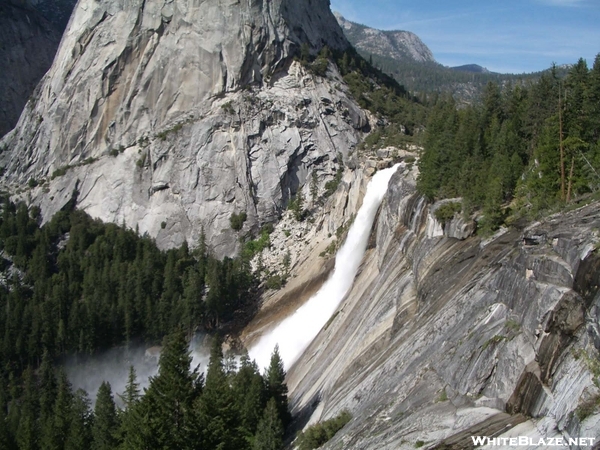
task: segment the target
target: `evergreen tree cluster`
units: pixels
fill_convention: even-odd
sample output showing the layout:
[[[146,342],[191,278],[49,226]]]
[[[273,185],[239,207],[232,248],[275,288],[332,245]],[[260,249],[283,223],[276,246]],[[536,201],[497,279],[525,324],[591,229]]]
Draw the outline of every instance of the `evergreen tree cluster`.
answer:
[[[109,384],[104,382],[98,390],[95,407],[91,409],[87,393],[81,390],[73,392],[64,372],[54,370],[47,352],[37,373],[28,366],[20,380],[12,378],[8,384],[0,383],[0,450],[80,450],[84,449],[101,450],[192,449],[213,450],[280,450],[283,445],[284,428],[290,420],[287,402],[287,389],[284,382],[285,374],[277,348],[273,353],[269,367],[262,376],[256,364],[245,355],[238,364],[233,357],[223,358],[221,340],[215,339],[206,378],[191,368],[191,358],[185,332],[178,330],[165,337],[159,364],[159,373],[151,379],[149,387],[142,393],[132,367],[125,391],[120,396],[122,407],[118,407]]]
[[[352,48],[342,51],[331,51],[327,46],[323,47],[318,55],[313,59],[309,53],[307,46],[303,46],[300,52],[300,61],[310,70],[318,76],[325,76],[329,62],[334,63],[337,67],[355,100],[361,107],[370,111],[382,120],[377,126],[377,139],[370,143],[372,147],[379,147],[414,140],[414,137],[425,123],[427,114],[427,108],[392,77],[377,69]]]
[[[490,72],[465,72],[446,67],[436,62],[420,62],[414,61],[409,58],[402,60],[395,59],[388,56],[372,54],[358,50],[362,55],[369,58],[375,66],[393,77],[400,82],[412,93],[424,100],[429,97],[434,99],[436,94],[447,93],[452,94],[459,104],[471,104],[476,102],[485,89],[486,85],[490,82],[500,85],[508,83],[521,84],[537,81],[544,73],[538,72],[527,74],[505,74]],[[563,69],[558,69],[559,74],[563,74]]]
[[[417,97],[410,94],[404,86],[399,84],[396,80],[368,62],[357,52],[353,48],[334,55],[334,60],[350,90],[350,92],[361,107],[370,111],[380,118],[384,118],[387,126],[381,128],[383,135],[390,137],[400,134],[407,136],[414,136],[425,123],[427,115],[427,110]],[[397,127],[401,124],[401,128]]]
[[[352,418],[351,414],[346,409],[337,416],[321,423],[318,423],[307,428],[306,431],[300,432],[297,437],[298,450],[311,450],[319,448],[334,437],[336,433],[344,427]]]
[[[27,366],[38,367],[45,349],[52,358],[68,354],[92,354],[96,351],[125,343],[134,338],[158,342],[169,332],[182,326],[189,336],[198,329],[214,330],[233,318],[234,312],[250,301],[253,281],[247,260],[225,258],[222,262],[209,255],[202,239],[197,249],[191,252],[185,242],[180,248],[167,251],[159,250],[152,239],[122,227],[93,220],[83,212],[68,209],[59,213],[43,227],[38,226],[39,210],[5,201],[0,218],[0,244],[3,273],[0,283],[0,381],[12,374],[19,375]]]
[[[600,54],[590,70],[582,59],[572,67],[564,78],[560,78],[555,70],[543,75],[538,82],[502,90],[497,84],[487,83],[481,104],[459,108],[451,96],[442,96],[430,112],[419,169],[418,190],[431,200],[444,198],[463,197],[463,211],[468,214],[476,209],[484,211],[481,225],[484,230],[492,231],[504,221],[507,213],[501,208],[515,199],[512,208],[534,215],[542,211],[567,203],[577,196],[596,190],[600,184]]]

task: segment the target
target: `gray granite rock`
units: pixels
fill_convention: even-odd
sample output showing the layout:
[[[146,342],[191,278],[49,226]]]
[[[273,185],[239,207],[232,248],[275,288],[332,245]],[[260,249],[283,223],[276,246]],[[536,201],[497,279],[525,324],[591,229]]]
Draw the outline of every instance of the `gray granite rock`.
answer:
[[[392,179],[377,221],[375,248],[366,254],[360,274],[330,324],[320,333],[287,375],[294,412],[313,413],[312,421],[329,419],[347,408],[354,417],[323,449],[412,449],[419,440],[429,448],[471,448],[470,435],[600,437],[599,410],[593,408],[587,417],[581,414],[587,404],[600,400],[598,365],[599,256],[592,251],[599,243],[600,216],[597,203],[534,224],[524,233],[547,236],[536,245],[525,242],[522,231],[506,230],[483,242],[474,235],[457,240],[443,232],[431,234],[433,217],[429,206],[414,191],[414,179],[401,170]]]
[[[185,239],[193,245],[204,227],[210,247],[220,255],[233,255],[240,240],[229,224],[231,213],[245,211],[249,217],[242,232],[257,230],[260,225],[277,220],[292,195],[307,182],[307,176],[314,172],[320,186],[332,178],[341,162],[338,153],[346,158],[360,140],[361,129],[368,125],[367,115],[355,104],[336,70],[331,66],[326,77],[316,77],[293,60],[304,42],[314,53],[324,45],[341,50],[348,46],[326,0],[219,1],[113,0],[107,1],[81,0],[75,9],[55,61],[17,125],[0,143],[9,149],[2,156],[6,167],[5,184],[24,187],[31,177],[42,184],[25,195],[41,207],[45,219],[66,203],[77,186],[78,206],[101,220],[127,224],[155,237],[162,248],[179,244]]]

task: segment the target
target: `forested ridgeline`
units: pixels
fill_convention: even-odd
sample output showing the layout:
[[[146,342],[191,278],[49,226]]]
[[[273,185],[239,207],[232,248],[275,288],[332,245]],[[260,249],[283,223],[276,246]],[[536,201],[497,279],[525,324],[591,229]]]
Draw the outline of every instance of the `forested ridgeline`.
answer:
[[[528,82],[534,82],[542,76],[542,72],[527,74],[505,74],[490,72],[467,72],[453,69],[434,62],[416,62],[409,59],[399,60],[384,56],[359,52],[370,59],[374,65],[398,80],[411,92],[422,98],[429,97],[436,93],[451,93],[459,104],[471,104],[477,102],[489,81],[502,86],[508,83],[521,84]],[[562,77],[566,70],[562,66],[555,71]]]
[[[493,83],[487,84],[482,104],[459,108],[451,97],[441,97],[430,113],[419,169],[418,189],[431,200],[445,198],[462,197],[462,210],[467,215],[478,209],[484,213],[479,224],[483,231],[492,231],[502,224],[510,215],[512,219],[520,215],[535,217],[541,213],[566,204],[584,194],[597,191],[600,180],[600,56],[598,55],[591,70],[582,59],[561,79],[554,70],[544,74],[539,81],[530,85],[504,89]]]
[[[198,329],[211,331],[233,318],[235,311],[251,301],[254,282],[247,260],[226,258],[221,261],[209,255],[202,239],[197,249],[191,251],[185,243],[179,248],[166,251],[159,250],[152,239],[125,228],[91,219],[86,213],[67,207],[43,227],[38,227],[39,211],[34,207],[29,210],[24,204],[15,205],[5,200],[0,218],[0,240],[2,271],[0,286],[0,379],[4,382],[11,372],[18,376],[27,366],[38,367],[44,351],[52,358],[68,354],[92,354],[96,351],[127,343],[130,339],[141,338],[148,342],[160,342],[165,335],[181,326],[190,336]]]
[[[243,356],[239,364],[230,356],[223,358],[220,339],[215,339],[205,377],[190,367],[191,359],[184,331],[176,331],[165,338],[159,364],[159,373],[151,379],[149,387],[142,393],[136,379],[135,371],[132,367],[125,392],[118,394],[122,408],[116,406],[115,397],[108,383],[103,383],[98,391],[93,412],[87,394],[81,390],[73,393],[64,372],[54,370],[46,352],[39,370],[25,369],[21,383],[11,377],[9,384],[0,383],[0,450],[80,450],[84,449],[103,450],[181,449],[226,450],[277,450],[283,447],[284,428],[290,422],[283,365],[276,348],[269,367],[262,376],[255,363]]]
[[[316,57],[309,54],[308,46],[303,46],[300,52],[299,59],[302,64],[318,76],[325,76],[329,62],[334,63],[337,67],[355,100],[362,108],[370,111],[380,120],[375,125],[376,129],[370,136],[369,147],[380,147],[388,145],[398,145],[408,142],[412,142],[414,138],[425,125],[428,111],[426,106],[416,97],[412,95],[395,79],[373,66],[352,48],[344,51],[331,51],[326,45]]]

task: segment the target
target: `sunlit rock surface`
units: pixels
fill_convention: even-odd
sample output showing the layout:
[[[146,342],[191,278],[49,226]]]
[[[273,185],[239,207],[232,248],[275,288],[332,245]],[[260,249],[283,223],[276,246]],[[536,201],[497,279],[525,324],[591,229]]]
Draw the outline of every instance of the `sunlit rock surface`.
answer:
[[[413,448],[421,440],[430,448],[470,448],[472,435],[572,436],[600,438],[598,408],[584,415],[585,407],[599,399],[597,364],[600,339],[598,322],[600,261],[594,249],[599,241],[600,219],[597,203],[563,214],[555,215],[524,230],[501,232],[484,242],[475,237],[457,239],[438,233],[428,235],[432,218],[426,203],[414,191],[414,178],[400,171],[393,177],[374,232],[376,246],[368,253],[353,288],[332,319],[289,372],[288,379],[294,411],[308,416],[315,410],[311,421],[330,418],[347,408],[354,418],[325,448],[380,449]],[[541,237],[535,241],[524,236]]]
[[[108,1],[82,0],[77,5],[53,65],[14,130],[1,143],[9,149],[3,156],[6,168],[5,185],[22,187],[32,178],[44,185],[25,193],[41,206],[44,217],[50,217],[78,190],[78,206],[102,220],[126,224],[156,237],[160,246],[171,247],[185,240],[195,243],[203,226],[212,249],[219,255],[234,254],[238,236],[230,229],[229,218],[233,212],[247,211],[246,231],[277,218],[289,199],[314,171],[320,185],[333,177],[337,168],[354,148],[369,120],[349,96],[338,74],[331,70],[326,78],[313,76],[293,60],[304,42],[314,53],[324,45],[341,50],[348,45],[326,1],[173,1],[167,0]]]

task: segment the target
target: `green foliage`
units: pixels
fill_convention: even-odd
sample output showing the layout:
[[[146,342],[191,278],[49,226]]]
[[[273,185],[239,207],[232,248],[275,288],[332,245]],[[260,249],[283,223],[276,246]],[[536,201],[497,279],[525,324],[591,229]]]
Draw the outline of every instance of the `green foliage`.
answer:
[[[513,319],[509,319],[505,322],[505,326],[507,329],[508,330],[512,332],[518,332],[521,328],[520,323]]]
[[[109,383],[103,382],[98,390],[94,412],[94,419],[91,431],[93,439],[92,446],[92,450],[111,450],[117,447],[118,441],[116,434],[116,430],[118,430],[119,424],[116,407],[112,395],[112,391]]]
[[[289,201],[288,206],[288,210],[292,211],[294,219],[298,221],[302,221],[307,216],[307,212],[304,208],[304,196],[299,189],[295,196]]]
[[[197,434],[201,436],[202,448],[218,448],[234,450],[245,447],[245,443],[241,438],[240,434],[235,432],[240,423],[239,411],[237,411],[233,390],[229,383],[228,376],[224,369],[222,352],[220,339],[215,339],[212,350],[206,377],[206,382],[202,394],[198,399],[194,407],[197,415],[196,423],[200,428]]]
[[[159,374],[150,379],[150,384],[144,396],[140,402],[140,408],[145,419],[144,425],[146,429],[138,430],[145,436],[150,436],[146,443],[152,448],[189,448],[194,437],[191,430],[192,417],[192,405],[198,395],[197,385],[198,373],[190,371],[191,357],[186,339],[183,331],[179,330],[165,337],[159,363]]]
[[[0,350],[4,363],[14,365],[19,374],[29,364],[37,364],[46,349],[49,358],[74,353],[92,353],[138,338],[155,340],[183,325],[188,332],[200,329],[211,330],[231,320],[235,311],[254,301],[250,291],[255,282],[251,276],[249,266],[241,259],[217,260],[206,253],[206,247],[201,245],[192,255],[187,245],[164,252],[159,250],[151,238],[138,236],[134,231],[93,220],[83,212],[66,210],[60,212],[41,229],[38,224],[38,209],[28,210],[24,204],[15,205],[5,200],[0,219],[0,246],[11,258],[13,265],[24,273],[23,278],[10,279],[7,286],[0,286],[0,332],[3,338]],[[266,245],[270,237],[265,232],[259,245]]]
[[[274,399],[279,415],[284,427],[288,425],[291,420],[291,415],[289,412],[287,394],[287,386],[285,383],[285,379],[286,373],[284,369],[283,362],[280,356],[278,346],[276,346],[272,354],[269,367],[268,368],[265,377],[267,398]]]
[[[418,102],[416,98],[411,96],[406,89],[393,78],[372,66],[352,48],[342,52],[338,51],[333,52],[325,46],[316,58],[311,57],[309,44],[304,43],[300,49],[300,60],[302,64],[318,76],[325,76],[329,62],[334,62],[337,66],[352,95],[361,107],[370,111],[379,117],[384,117],[393,124],[402,124],[403,127],[391,127],[383,133],[390,133],[390,146],[393,142],[406,142],[406,138],[400,138],[399,135],[412,136],[418,128],[422,126],[425,120],[426,111],[423,105]]]
[[[167,137],[171,134],[175,134],[179,132],[183,127],[184,123],[180,122],[167,129],[164,130],[156,134],[156,137],[160,139],[161,141],[165,141]]]
[[[482,347],[482,350],[486,350],[489,346],[498,344],[499,343],[503,341],[507,340],[507,337],[502,335],[496,335],[486,341]]]
[[[415,448],[420,448],[424,446],[425,444],[425,442],[421,440],[417,440],[415,443]]]
[[[314,168],[311,174],[310,189],[311,198],[313,202],[317,200],[318,194],[318,179],[317,174],[315,169]]]
[[[88,157],[80,164],[83,165],[90,165],[96,162],[99,159],[92,157]]]
[[[312,71],[315,75],[320,76],[322,77],[326,75],[327,70],[329,62],[330,61],[326,58],[322,57],[318,57],[311,65],[310,67]]]
[[[405,85],[408,90],[412,92],[427,93],[431,96],[435,96],[439,92],[450,92],[463,103],[469,104],[475,102],[487,83],[491,81],[500,84],[504,82],[523,83],[532,81],[540,77],[540,73],[514,75],[494,73],[480,73],[457,71],[435,62],[424,63],[415,61],[409,56],[400,59],[371,53],[358,49],[360,54],[371,61],[373,65]],[[343,31],[355,48],[357,43],[364,38],[364,32],[361,25],[355,25]]]
[[[140,147],[144,148],[148,146],[150,142],[149,138],[146,136],[142,137],[140,137],[137,142]]]
[[[140,157],[136,162],[137,167],[142,168],[145,166],[147,158],[147,152],[143,152]]]
[[[231,216],[230,215],[230,220],[231,228],[236,231],[238,231],[242,229],[244,223],[247,219],[247,214],[243,211],[237,214],[233,212]]]
[[[300,61],[305,64],[309,62],[310,60],[310,47],[308,43],[305,42],[301,44],[300,50]]]
[[[30,178],[28,182],[28,187],[30,188],[34,188],[38,186],[38,181],[34,178]]]
[[[327,198],[331,196],[336,191],[338,187],[341,182],[343,176],[344,168],[342,161],[341,155],[338,155],[338,161],[339,163],[334,179],[329,181],[325,184],[325,190],[324,197]]]
[[[60,371],[56,378],[46,353],[42,367],[36,373],[29,367],[17,381],[11,374],[9,386],[0,383],[0,448],[9,450],[24,449],[78,450],[90,448],[94,450],[115,449],[129,450],[166,449],[200,450],[209,448],[231,450],[282,449],[285,422],[288,412],[280,407],[287,404],[287,398],[281,399],[279,395],[288,391],[282,380],[286,373],[276,364],[262,377],[255,362],[251,362],[246,354],[242,355],[239,370],[233,355],[223,359],[221,339],[215,338],[205,382],[203,377],[190,368],[191,358],[184,331],[176,330],[164,339],[158,374],[151,379],[149,387],[142,396],[132,368],[126,389],[122,396],[124,408],[117,412],[109,383],[103,383],[98,392],[94,414],[90,409],[90,402],[84,390],[73,392],[64,372]],[[4,382],[5,374],[2,366],[0,376]]]
[[[324,257],[330,254],[335,254],[335,253],[338,248],[338,242],[337,240],[333,240],[326,248],[323,252],[321,252],[319,256]]]
[[[286,280],[285,276],[280,275],[280,274],[270,276],[266,281],[265,284],[268,289],[277,290],[281,289],[285,284]]]
[[[228,101],[221,106],[224,111],[228,114],[233,115],[235,112],[234,107],[233,109],[232,101]]]
[[[584,349],[580,349],[572,352],[575,360],[582,359],[587,368],[593,376],[593,382],[600,390],[600,358],[590,356]]]
[[[274,398],[271,398],[267,403],[263,416],[258,425],[254,443],[251,450],[281,450],[283,447],[283,443],[284,429],[278,414],[277,404]]]
[[[457,202],[446,203],[441,205],[435,212],[435,216],[438,221],[443,224],[453,218],[455,214],[460,212],[462,208],[461,204]]]
[[[69,423],[68,432],[64,448],[66,450],[77,450],[89,448],[92,441],[91,427],[93,420],[93,415],[90,409],[90,401],[85,391],[79,389],[74,393],[69,418]]]
[[[260,234],[258,238],[254,240],[251,240],[245,243],[242,252],[242,258],[249,260],[266,248],[270,248],[271,243],[270,240],[270,235],[273,229],[268,227],[263,227]]]
[[[590,123],[600,123],[600,106],[594,99],[600,95],[600,58],[596,58],[594,66],[590,71],[582,60],[561,79],[555,69],[543,75],[536,83],[521,84],[503,89],[491,82],[483,90],[482,103],[460,108],[453,99],[447,96],[439,96],[430,112],[424,139],[424,150],[419,162],[418,190],[430,200],[442,198],[463,197],[463,210],[468,214],[477,209],[483,212],[479,230],[484,234],[492,233],[513,213],[537,216],[543,211],[561,206],[576,197],[600,189],[600,149],[598,142],[600,135]],[[511,203],[512,212],[505,207]],[[561,162],[561,147],[564,155]]]
[[[597,410],[600,405],[600,395],[595,395],[577,406],[575,410],[575,414],[580,422],[583,422],[587,418],[593,415]]]
[[[70,167],[69,165],[65,166],[62,166],[52,172],[51,178],[52,180],[59,177],[64,176]]]
[[[448,400],[446,389],[444,387],[440,393],[437,399],[435,400],[438,402],[444,402]]]
[[[311,426],[304,432],[299,433],[297,440],[299,450],[312,450],[320,447],[333,438],[335,434],[347,424],[352,418],[351,414],[347,411],[344,411],[334,418]]]

